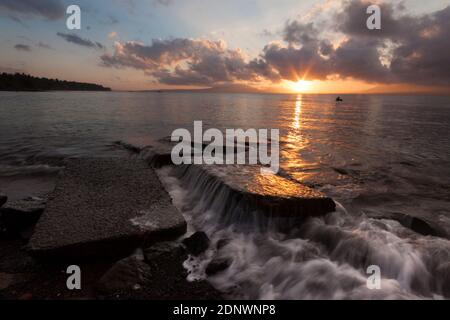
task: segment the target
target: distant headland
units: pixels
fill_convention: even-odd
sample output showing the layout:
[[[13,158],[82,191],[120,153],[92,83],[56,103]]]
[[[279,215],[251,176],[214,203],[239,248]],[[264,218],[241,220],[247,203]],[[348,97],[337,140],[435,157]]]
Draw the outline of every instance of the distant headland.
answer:
[[[6,73],[0,73],[0,91],[111,91],[111,89],[100,85],[88,83],[82,83],[55,79],[41,78],[21,73],[10,74]]]

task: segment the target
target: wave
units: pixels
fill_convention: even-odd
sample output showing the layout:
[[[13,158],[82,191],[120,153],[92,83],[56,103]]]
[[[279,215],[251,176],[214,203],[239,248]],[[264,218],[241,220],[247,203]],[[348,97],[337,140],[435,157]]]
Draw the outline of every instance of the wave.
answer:
[[[207,278],[218,289],[225,293],[229,298],[258,299],[427,299],[449,297],[450,261],[450,243],[447,239],[416,234],[396,221],[388,219],[376,219],[348,212],[339,203],[335,211],[322,217],[313,217],[299,225],[290,225],[287,232],[279,232],[277,228],[262,228],[261,219],[255,219],[255,212],[247,212],[244,206],[237,202],[233,193],[223,187],[219,181],[192,166],[158,168],[158,174],[173,198],[175,204],[187,219],[190,231],[199,230],[206,232],[211,240],[211,247],[199,257],[192,257],[184,263],[190,273],[189,280]],[[368,289],[366,268],[371,265],[378,265],[381,270],[381,290]],[[216,275],[207,277],[205,271],[209,263],[216,258],[228,259],[231,266]]]

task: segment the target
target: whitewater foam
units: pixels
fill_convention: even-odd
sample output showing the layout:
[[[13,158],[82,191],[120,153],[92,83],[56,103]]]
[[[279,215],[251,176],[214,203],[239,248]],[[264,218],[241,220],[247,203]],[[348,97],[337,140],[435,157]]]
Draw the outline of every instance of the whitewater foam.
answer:
[[[286,233],[260,229],[255,225],[253,229],[237,227],[241,221],[235,213],[236,207],[229,205],[229,194],[220,188],[218,182],[204,176],[180,175],[179,167],[165,167],[158,170],[160,178],[172,197],[174,202],[188,221],[188,233],[198,230],[206,232],[211,240],[211,247],[199,257],[190,257],[183,265],[189,270],[189,280],[206,278],[229,298],[258,299],[407,299],[442,298],[447,287],[450,257],[450,242],[446,239],[420,236],[393,220],[369,218],[363,215],[355,216],[348,212],[338,202],[336,211],[320,218],[311,218],[301,226]],[[380,290],[368,290],[366,268],[373,264],[380,266],[382,274]],[[232,262],[227,269],[211,277],[206,276],[205,269],[213,258],[229,258]],[[219,242],[226,244],[218,246]]]

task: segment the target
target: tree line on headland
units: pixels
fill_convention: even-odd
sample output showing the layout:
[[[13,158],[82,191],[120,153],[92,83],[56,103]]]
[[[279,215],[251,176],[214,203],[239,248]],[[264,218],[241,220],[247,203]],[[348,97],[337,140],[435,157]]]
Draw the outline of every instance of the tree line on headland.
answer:
[[[88,83],[84,83],[54,79],[34,77],[23,73],[7,74],[9,73],[0,73],[0,91],[111,91],[111,89],[100,85]]]

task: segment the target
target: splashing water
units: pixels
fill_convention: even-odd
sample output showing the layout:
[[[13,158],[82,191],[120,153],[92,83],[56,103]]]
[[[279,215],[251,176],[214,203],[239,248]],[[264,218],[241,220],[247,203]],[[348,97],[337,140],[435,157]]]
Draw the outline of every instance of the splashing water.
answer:
[[[229,199],[229,191],[221,189],[217,182],[200,176],[194,177],[195,170],[187,174],[177,167],[164,167],[157,172],[178,207],[188,221],[189,231],[200,230],[206,232],[211,240],[210,248],[199,257],[191,257],[184,263],[189,272],[189,280],[206,279],[205,269],[213,259],[222,258],[231,262],[226,270],[207,278],[215,287],[225,293],[228,298],[239,299],[395,299],[442,298],[443,283],[450,259],[450,242],[440,238],[421,236],[405,228],[396,221],[384,219],[372,219],[362,215],[357,216],[347,212],[339,203],[336,211],[321,218],[312,218],[301,226],[293,229],[287,234],[260,230],[256,227],[252,230],[239,228],[239,217],[232,212],[235,208],[226,213],[231,219],[223,219],[224,212],[220,212]],[[367,268],[371,265],[379,265],[382,277],[380,290],[372,290],[367,287]]]

